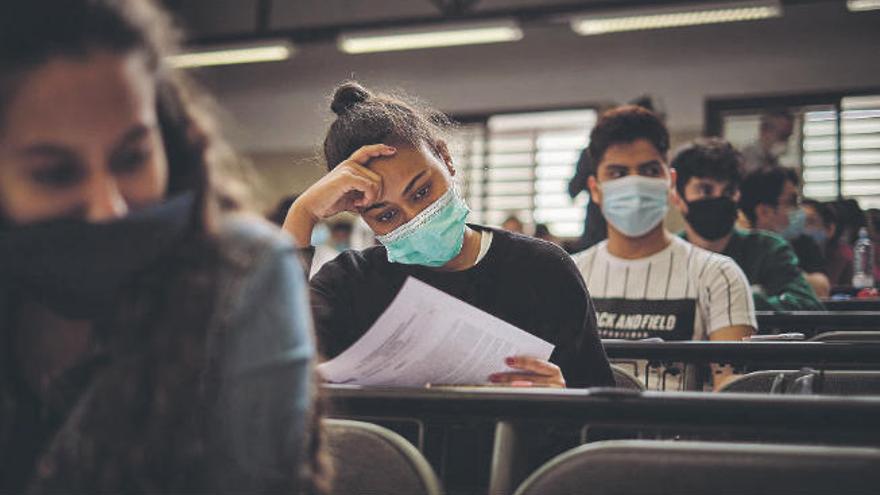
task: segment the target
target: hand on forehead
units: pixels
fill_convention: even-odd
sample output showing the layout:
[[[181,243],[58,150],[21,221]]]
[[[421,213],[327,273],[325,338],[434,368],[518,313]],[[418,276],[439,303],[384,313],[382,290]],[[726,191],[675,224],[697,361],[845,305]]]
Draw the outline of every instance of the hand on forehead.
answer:
[[[391,156],[378,156],[370,159],[365,166],[379,177],[382,183],[383,196],[377,199],[377,203],[398,199],[411,189],[411,185],[421,178],[438,176],[448,178],[450,175],[445,163],[426,144],[418,148],[408,145],[394,145],[397,151]]]
[[[426,145],[418,148],[407,146],[401,146],[395,154],[373,158],[367,166],[369,172],[379,177],[381,182],[381,191],[373,203],[359,210],[359,212],[374,232],[380,235],[384,235],[415,217],[420,212],[436,201],[452,187],[452,177],[454,173],[448,153],[435,151]]]

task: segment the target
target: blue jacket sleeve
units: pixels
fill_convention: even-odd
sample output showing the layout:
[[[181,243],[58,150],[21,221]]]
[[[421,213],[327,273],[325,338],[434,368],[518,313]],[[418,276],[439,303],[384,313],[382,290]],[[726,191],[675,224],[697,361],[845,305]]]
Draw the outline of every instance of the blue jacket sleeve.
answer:
[[[261,254],[235,298],[228,327],[224,334],[220,355],[220,383],[216,413],[219,429],[218,456],[221,460],[218,491],[222,493],[294,493],[307,435],[310,398],[312,392],[311,369],[314,353],[306,284],[294,250],[289,244],[279,242]]]

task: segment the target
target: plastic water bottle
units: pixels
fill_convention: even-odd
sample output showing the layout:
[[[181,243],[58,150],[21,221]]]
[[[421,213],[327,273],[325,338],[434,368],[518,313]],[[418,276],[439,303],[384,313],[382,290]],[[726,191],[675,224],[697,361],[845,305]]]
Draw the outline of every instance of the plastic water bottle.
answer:
[[[865,288],[870,288],[874,286],[874,249],[866,228],[861,228],[859,232],[859,237],[854,246],[854,272],[852,284],[854,288],[860,289]]]

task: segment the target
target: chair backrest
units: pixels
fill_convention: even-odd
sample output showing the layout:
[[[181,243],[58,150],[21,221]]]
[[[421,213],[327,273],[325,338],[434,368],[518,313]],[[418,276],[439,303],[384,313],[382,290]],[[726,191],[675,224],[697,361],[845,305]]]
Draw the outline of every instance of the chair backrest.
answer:
[[[821,333],[809,339],[810,341],[837,342],[880,342],[880,331],[834,331]]]
[[[820,394],[829,395],[880,395],[880,371],[811,371],[779,370],[767,370],[754,372],[743,375],[725,384],[719,391],[723,392],[756,393]]]
[[[635,376],[619,366],[612,364],[611,367],[612,372],[615,382],[615,387],[620,388],[642,391],[646,390],[646,388],[642,382],[638,380]]]
[[[334,474],[331,494],[339,495],[389,494],[393,493],[423,495],[441,495],[443,492],[434,471],[419,451],[401,436],[383,427],[369,423],[349,420],[325,419],[323,423],[329,453],[332,460]]]
[[[743,494],[854,495],[875,494],[880,486],[880,449],[697,442],[683,442],[640,440],[622,440],[587,444],[563,453],[542,466],[519,487],[514,495],[596,495]]]

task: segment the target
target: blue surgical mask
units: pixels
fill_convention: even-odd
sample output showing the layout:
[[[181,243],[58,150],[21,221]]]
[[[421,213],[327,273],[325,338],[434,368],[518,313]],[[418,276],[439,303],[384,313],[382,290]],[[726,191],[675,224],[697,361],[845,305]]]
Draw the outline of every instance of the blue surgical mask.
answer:
[[[321,246],[325,244],[330,237],[330,232],[328,227],[323,223],[319,223],[313,228],[311,236],[310,243],[313,246]]]
[[[606,220],[616,229],[628,237],[639,237],[645,235],[657,226],[665,217],[668,207],[668,196],[669,184],[666,178],[652,178],[634,175],[624,177],[601,183],[602,199],[601,209]]]
[[[793,240],[800,236],[804,233],[806,217],[805,212],[799,208],[791,210],[788,214],[788,225],[781,233],[782,237],[788,240]]]
[[[443,266],[459,254],[462,248],[466,226],[465,220],[469,212],[467,205],[452,185],[446,193],[405,224],[386,235],[377,237],[378,241],[386,247],[389,262],[434,267]]]
[[[822,228],[805,228],[804,233],[812,238],[817,245],[821,247],[824,247],[828,239],[826,231]]]

